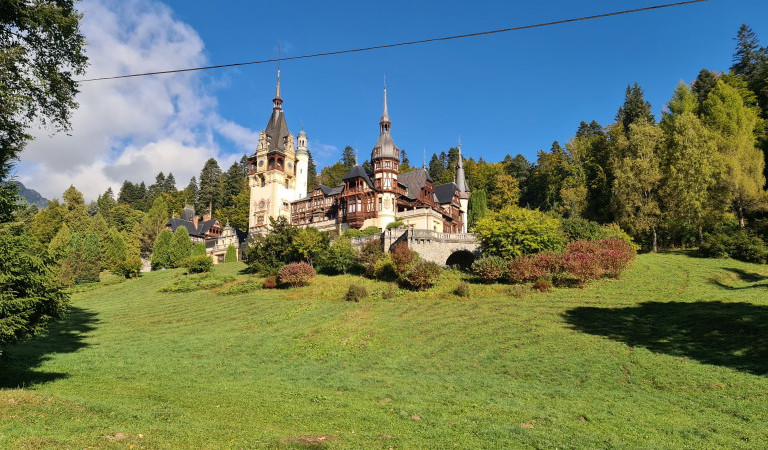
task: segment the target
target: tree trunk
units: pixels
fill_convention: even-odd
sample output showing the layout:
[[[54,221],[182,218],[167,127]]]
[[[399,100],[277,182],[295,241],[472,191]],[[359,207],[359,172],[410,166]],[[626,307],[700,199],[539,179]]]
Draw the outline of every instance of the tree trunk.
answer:
[[[704,242],[703,230],[701,226],[700,227],[699,225],[698,230],[699,246],[703,246]]]
[[[740,205],[737,210],[737,213],[740,227],[743,229],[745,228],[745,220],[744,215],[743,206]]]
[[[652,246],[653,244],[652,251],[655,253],[659,252],[658,251],[657,240],[657,232],[655,227],[652,228],[653,242]]]

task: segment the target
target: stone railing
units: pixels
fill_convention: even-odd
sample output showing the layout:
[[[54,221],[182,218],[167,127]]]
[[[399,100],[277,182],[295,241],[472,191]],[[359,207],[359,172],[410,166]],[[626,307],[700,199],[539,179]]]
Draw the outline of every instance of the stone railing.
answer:
[[[429,230],[419,229],[408,230],[408,240],[425,240],[432,241],[455,242],[476,242],[477,239],[474,233],[442,233]]]

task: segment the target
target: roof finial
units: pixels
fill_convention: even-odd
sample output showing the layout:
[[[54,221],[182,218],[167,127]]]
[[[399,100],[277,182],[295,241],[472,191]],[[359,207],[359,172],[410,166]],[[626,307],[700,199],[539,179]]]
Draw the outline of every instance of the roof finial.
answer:
[[[355,165],[359,165],[359,151],[358,144],[356,141],[355,150]]]
[[[281,50],[281,44],[278,40],[278,62],[277,77],[275,97],[273,100],[275,108],[280,108],[282,101],[280,91],[280,72]]]
[[[423,160],[422,169],[426,170],[426,148],[423,148]]]
[[[384,74],[384,79],[383,100],[383,113],[381,118],[381,122],[390,122],[390,119],[388,113],[387,94],[386,77]]]

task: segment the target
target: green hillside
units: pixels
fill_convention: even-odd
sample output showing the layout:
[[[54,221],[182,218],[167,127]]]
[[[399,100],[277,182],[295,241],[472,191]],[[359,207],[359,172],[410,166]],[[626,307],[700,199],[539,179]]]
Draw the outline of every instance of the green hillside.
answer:
[[[472,286],[472,299],[461,299],[451,294],[461,276],[447,272],[437,287],[422,294],[399,291],[394,298],[382,299],[389,285],[350,276],[316,278],[311,286],[293,290],[260,290],[238,295],[224,295],[254,285],[250,277],[238,274],[240,264],[217,265],[212,279],[189,278],[179,269],[148,274],[136,280],[84,289],[73,294],[73,312],[47,335],[8,348],[0,364],[0,447],[233,448],[318,445],[361,448],[527,447],[766,448],[768,438],[768,267],[731,261],[698,259],[678,253],[641,256],[623,279],[596,282],[584,289],[558,290],[548,294],[525,292],[509,285]],[[359,304],[342,301],[349,284],[364,284],[373,295]],[[174,293],[160,292],[163,287],[201,283],[213,289]]]

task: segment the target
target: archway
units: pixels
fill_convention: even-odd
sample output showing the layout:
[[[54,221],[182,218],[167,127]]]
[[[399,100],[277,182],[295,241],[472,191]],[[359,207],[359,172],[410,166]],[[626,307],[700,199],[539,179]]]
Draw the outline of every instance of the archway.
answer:
[[[475,255],[471,252],[467,250],[460,250],[452,253],[446,260],[445,265],[449,267],[458,267],[459,269],[467,271],[471,269],[472,264],[475,259]]]

